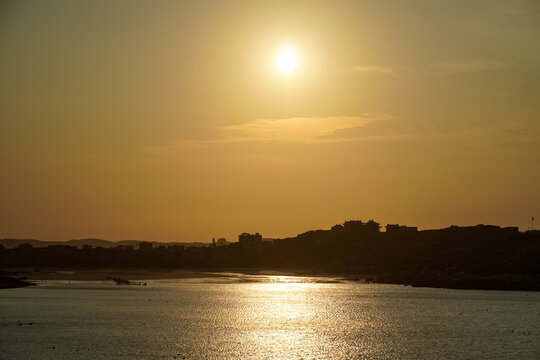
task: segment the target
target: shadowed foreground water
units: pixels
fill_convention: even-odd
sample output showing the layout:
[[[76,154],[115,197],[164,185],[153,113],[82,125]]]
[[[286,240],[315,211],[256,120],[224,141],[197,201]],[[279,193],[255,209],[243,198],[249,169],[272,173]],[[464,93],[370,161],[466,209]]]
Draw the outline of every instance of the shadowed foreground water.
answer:
[[[540,359],[540,294],[528,292],[474,291],[416,288],[393,285],[347,283],[316,283],[279,277],[266,277],[264,282],[230,283],[203,281],[150,282],[148,287],[101,284],[49,285],[0,291],[0,359],[175,359],[324,359]]]

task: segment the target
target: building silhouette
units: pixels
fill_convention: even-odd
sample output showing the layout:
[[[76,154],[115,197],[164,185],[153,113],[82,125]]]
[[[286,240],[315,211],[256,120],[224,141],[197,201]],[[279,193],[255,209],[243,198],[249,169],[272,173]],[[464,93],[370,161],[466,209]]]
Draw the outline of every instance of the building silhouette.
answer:
[[[243,233],[239,235],[239,242],[241,250],[243,255],[248,258],[253,257],[261,256],[263,251],[263,246],[262,237],[259,233],[251,234],[247,233]]]
[[[387,234],[388,233],[400,233],[411,232],[415,232],[419,231],[417,227],[412,227],[403,225],[395,224],[389,224],[385,226]]]

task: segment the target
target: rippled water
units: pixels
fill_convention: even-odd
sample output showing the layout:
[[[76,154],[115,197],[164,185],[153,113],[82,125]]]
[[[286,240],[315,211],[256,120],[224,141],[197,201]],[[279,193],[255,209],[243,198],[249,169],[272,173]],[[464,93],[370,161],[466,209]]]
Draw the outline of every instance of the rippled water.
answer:
[[[0,290],[0,359],[175,359],[277,359],[540,359],[540,294],[529,292],[473,291],[419,288],[390,285],[347,283],[312,283],[309,279],[295,280],[268,277],[264,282],[230,283],[203,281],[150,282],[148,286],[119,286],[106,284],[44,285],[32,288]]]

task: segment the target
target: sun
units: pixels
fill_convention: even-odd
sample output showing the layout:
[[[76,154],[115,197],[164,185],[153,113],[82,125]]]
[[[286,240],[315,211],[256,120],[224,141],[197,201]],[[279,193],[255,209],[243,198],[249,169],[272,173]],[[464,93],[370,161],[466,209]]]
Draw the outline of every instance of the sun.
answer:
[[[286,75],[291,74],[297,69],[298,63],[298,56],[294,48],[287,47],[280,50],[276,58],[276,64],[277,68],[281,73]]]

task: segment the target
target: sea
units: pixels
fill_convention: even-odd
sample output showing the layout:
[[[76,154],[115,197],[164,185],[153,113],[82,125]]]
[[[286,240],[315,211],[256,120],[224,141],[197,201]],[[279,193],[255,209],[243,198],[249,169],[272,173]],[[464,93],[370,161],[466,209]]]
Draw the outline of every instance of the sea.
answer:
[[[123,286],[110,283],[61,281],[42,283],[35,287],[0,290],[0,359],[275,359],[540,359],[540,292],[458,290],[408,287],[399,285],[367,284],[336,279],[278,276],[237,276],[232,279],[214,278],[156,281],[149,281],[146,286]]]

